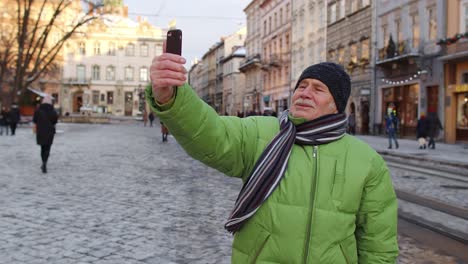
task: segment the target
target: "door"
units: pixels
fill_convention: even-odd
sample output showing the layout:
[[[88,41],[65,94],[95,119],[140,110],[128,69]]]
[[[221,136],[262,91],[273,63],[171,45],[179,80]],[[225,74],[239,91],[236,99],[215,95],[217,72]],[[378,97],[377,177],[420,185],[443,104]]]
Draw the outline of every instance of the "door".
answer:
[[[82,92],[78,92],[73,95],[73,112],[79,112],[81,107],[82,107],[83,103],[83,94]]]
[[[369,102],[366,100],[361,100],[360,105],[361,103],[360,109],[361,107],[360,117],[361,115],[361,129],[360,133],[364,135],[367,135],[369,132]]]
[[[131,92],[125,92],[125,108],[124,113],[125,111],[125,116],[132,116],[133,108],[133,93]]]
[[[428,113],[433,112],[437,113],[438,107],[438,86],[428,86],[427,89],[427,111]]]

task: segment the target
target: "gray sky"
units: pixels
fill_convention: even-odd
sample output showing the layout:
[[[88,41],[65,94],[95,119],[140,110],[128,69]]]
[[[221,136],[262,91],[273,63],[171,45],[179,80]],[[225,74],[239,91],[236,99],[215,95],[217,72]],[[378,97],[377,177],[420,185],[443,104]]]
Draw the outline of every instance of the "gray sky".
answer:
[[[172,19],[176,19],[177,27],[183,31],[182,54],[187,60],[186,68],[191,67],[191,62],[196,58],[200,59],[211,46],[220,40],[220,37],[229,35],[236,32],[240,27],[246,24],[244,9],[252,0],[147,0],[124,0],[125,5],[127,5],[129,10],[129,16],[134,19],[138,14],[142,17],[147,17],[148,21],[157,26],[167,28],[169,23]]]

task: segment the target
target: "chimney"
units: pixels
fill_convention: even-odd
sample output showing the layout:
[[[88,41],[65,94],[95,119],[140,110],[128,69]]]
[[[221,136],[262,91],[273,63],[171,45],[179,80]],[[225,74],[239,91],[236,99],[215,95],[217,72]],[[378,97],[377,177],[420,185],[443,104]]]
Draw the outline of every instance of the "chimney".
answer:
[[[127,18],[128,18],[128,6],[124,6],[123,9],[123,16]]]

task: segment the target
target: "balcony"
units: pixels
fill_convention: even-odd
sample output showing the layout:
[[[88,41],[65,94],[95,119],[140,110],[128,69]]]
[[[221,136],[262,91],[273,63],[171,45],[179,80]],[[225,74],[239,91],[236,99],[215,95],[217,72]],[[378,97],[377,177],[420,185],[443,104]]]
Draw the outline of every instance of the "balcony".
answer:
[[[91,80],[90,79],[82,78],[64,78],[62,81],[62,82],[64,85],[81,86],[89,86],[91,82]]]
[[[441,57],[438,59],[445,61],[450,61],[463,60],[467,58],[468,56],[468,40],[461,40],[457,42],[449,45],[445,45],[444,49],[444,53],[446,55]]]
[[[379,53],[378,60],[376,63],[377,66],[384,67],[391,67],[394,63],[403,64],[410,64],[416,58],[420,57],[422,55],[418,52],[413,52],[411,49],[411,45],[410,40],[400,41],[394,48],[388,45],[380,50],[379,48]]]
[[[244,73],[249,70],[256,67],[261,67],[261,58],[260,54],[257,54],[250,56],[240,65],[239,70]]]

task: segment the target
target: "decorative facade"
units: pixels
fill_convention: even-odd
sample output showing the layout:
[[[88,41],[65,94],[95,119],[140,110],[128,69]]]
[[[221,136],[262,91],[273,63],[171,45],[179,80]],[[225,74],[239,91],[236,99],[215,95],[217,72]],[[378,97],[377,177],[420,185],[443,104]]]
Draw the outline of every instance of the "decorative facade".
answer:
[[[61,95],[60,93],[62,114],[83,112],[106,113],[119,116],[132,116],[141,115],[144,110],[144,88],[149,82],[149,70],[153,57],[162,54],[162,44],[165,37],[166,31],[160,28],[155,27],[145,20],[138,17],[138,21],[129,20],[127,7],[123,6],[121,1],[107,1],[101,11],[103,15],[98,19],[93,21],[85,27],[81,36],[75,37],[66,44],[64,51],[64,60]]]

